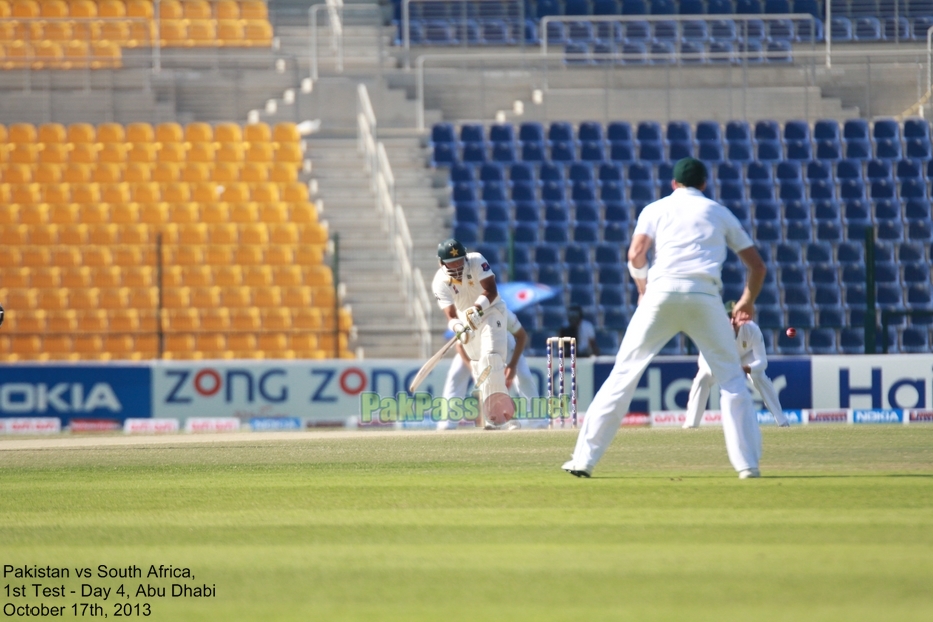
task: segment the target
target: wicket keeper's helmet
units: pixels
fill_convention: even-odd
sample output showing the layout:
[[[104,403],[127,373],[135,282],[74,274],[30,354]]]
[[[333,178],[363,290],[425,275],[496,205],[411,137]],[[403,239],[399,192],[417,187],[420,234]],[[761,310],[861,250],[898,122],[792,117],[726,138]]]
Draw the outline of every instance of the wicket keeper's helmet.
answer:
[[[449,276],[457,280],[461,279],[467,252],[463,244],[453,238],[449,238],[438,245],[438,255],[440,262],[445,268]]]

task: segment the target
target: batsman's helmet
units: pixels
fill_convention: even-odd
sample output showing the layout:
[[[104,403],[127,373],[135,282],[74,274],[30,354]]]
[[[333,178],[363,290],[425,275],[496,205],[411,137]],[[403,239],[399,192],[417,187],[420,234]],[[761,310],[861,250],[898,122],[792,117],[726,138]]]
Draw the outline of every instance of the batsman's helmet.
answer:
[[[463,258],[466,256],[467,252],[463,244],[453,238],[449,238],[439,244],[437,253],[440,260],[443,263]]]

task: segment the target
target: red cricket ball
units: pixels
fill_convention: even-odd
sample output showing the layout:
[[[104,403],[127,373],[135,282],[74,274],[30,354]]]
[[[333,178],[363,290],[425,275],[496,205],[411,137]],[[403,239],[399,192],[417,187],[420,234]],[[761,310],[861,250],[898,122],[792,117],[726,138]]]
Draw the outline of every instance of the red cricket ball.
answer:
[[[791,338],[795,337],[797,333],[796,329],[792,327],[791,327],[786,330],[786,335]]]

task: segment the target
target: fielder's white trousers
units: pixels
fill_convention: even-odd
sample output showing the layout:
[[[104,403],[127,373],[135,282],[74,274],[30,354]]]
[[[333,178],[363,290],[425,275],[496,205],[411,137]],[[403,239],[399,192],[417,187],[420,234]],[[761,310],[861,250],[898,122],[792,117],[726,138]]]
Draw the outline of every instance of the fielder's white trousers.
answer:
[[[728,456],[736,471],[758,467],[761,451],[760,431],[734,343],[734,332],[727,315],[723,313],[721,299],[717,296],[694,293],[649,292],[643,296],[626,331],[612,371],[595,396],[585,415],[573,455],[573,462],[580,468],[593,469],[611,443],[632,400],[635,389],[647,365],[666,343],[679,332],[685,332],[697,345],[709,364],[715,376],[720,379],[723,428]]]
[[[699,371],[692,384],[686,409],[686,420],[683,427],[698,427],[700,423],[708,401],[711,388],[716,382],[715,377],[702,355],[699,360]],[[777,425],[781,426],[787,423],[777,392],[770,379],[762,370],[755,370],[748,375],[762,399],[764,405],[771,413]]]

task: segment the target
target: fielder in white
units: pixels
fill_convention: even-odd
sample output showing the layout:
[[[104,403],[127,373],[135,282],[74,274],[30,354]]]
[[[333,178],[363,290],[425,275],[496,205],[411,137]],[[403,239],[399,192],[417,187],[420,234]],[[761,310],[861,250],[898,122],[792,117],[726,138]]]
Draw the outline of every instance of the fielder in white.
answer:
[[[733,330],[728,317],[722,312],[721,289],[721,269],[728,247],[737,253],[749,271],[746,286],[731,315],[738,325],[748,322],[754,314],[754,303],[761,289],[767,269],[750,238],[734,215],[721,205],[703,196],[707,178],[706,166],[694,158],[684,158],[674,166],[673,194],[645,207],[638,218],[628,254],[628,265],[639,291],[639,304],[624,335],[613,369],[588,408],[571,459],[561,467],[577,477],[589,477],[613,439],[630,404],[640,378],[650,361],[673,336],[683,331],[697,344],[720,383],[723,426],[728,457],[740,478],[759,477],[761,435],[737,351],[733,345]],[[648,268],[648,252],[654,248],[654,263]]]
[[[457,335],[471,362],[472,373],[479,388],[485,419],[498,426],[507,423],[514,415],[514,403],[509,395],[506,379],[507,332],[506,307],[497,290],[495,276],[485,258],[479,253],[468,253],[460,242],[452,238],[439,243],[438,255],[441,266],[433,279],[432,288],[439,305],[448,320],[448,328]]]
[[[523,352],[529,338],[518,318],[511,310],[507,310],[507,354],[509,361],[506,367],[506,385],[513,393],[526,400],[526,404],[530,405],[533,398],[538,396],[535,390],[536,382]],[[443,392],[443,398],[465,397],[472,375],[472,363],[461,344],[456,345],[457,354],[452,360],[445,381]],[[436,426],[440,430],[457,428],[454,422],[442,421]],[[509,423],[510,429],[516,429],[521,427],[519,422],[514,420]]]
[[[770,379],[765,373],[768,363],[763,337],[760,329],[755,322],[750,321],[740,326],[734,326],[735,342],[743,370],[750,379],[759,393],[766,408],[770,411],[779,427],[789,427],[789,423],[784,413],[776,390]],[[698,361],[699,371],[693,382],[686,409],[686,420],[682,428],[695,428],[699,425],[709,398],[710,391],[716,380],[704,356],[700,354]]]

